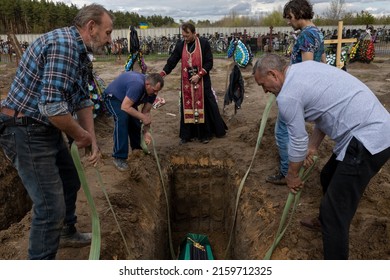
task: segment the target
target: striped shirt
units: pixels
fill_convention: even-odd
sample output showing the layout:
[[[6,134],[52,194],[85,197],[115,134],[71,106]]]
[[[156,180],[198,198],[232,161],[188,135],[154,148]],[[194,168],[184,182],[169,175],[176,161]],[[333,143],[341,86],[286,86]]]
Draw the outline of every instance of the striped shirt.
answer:
[[[88,78],[92,71],[92,63],[88,56],[86,47],[76,27],[72,26],[54,30],[43,35],[37,39],[27,48],[22,57],[10,90],[6,99],[2,102],[2,106],[9,108],[22,113],[27,116],[47,124],[50,124],[48,117],[59,115],[64,115],[94,105],[89,97],[88,84]]]

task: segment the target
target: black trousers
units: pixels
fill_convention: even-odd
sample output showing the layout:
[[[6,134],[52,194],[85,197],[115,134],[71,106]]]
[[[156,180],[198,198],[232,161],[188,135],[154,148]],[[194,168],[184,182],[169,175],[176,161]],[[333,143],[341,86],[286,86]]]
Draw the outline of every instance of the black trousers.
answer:
[[[387,161],[390,157],[390,147],[381,152],[373,155],[354,137],[348,147],[343,161],[337,161],[334,153],[322,170],[320,179],[324,194],[320,207],[320,218],[322,227],[324,259],[337,260],[348,259],[349,255],[349,231],[350,225],[365,189],[371,179]]]

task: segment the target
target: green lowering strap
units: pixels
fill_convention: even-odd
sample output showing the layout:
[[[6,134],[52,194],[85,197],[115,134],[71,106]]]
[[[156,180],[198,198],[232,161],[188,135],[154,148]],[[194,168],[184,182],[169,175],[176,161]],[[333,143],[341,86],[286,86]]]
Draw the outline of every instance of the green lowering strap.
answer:
[[[95,168],[99,181],[100,184],[103,192],[109,205],[109,207],[112,213],[123,241],[126,249],[128,258],[130,258],[130,251],[129,249],[125,238],[123,232],[117,219],[117,217],[111,203],[107,192],[105,187],[104,186],[101,174],[98,170],[99,169]]]
[[[150,154],[150,150],[149,152],[148,147],[146,143],[145,143],[143,131],[144,126],[142,123],[141,130],[141,138],[140,145],[142,149],[145,154]],[[149,131],[150,133],[151,135],[151,130]]]
[[[233,221],[230,233],[230,235],[224,258],[226,259],[230,248],[231,244],[232,237],[235,226],[236,219],[237,215],[238,207],[240,197],[244,184],[252,166],[257,152],[260,145],[265,128],[268,118],[270,110],[271,109],[275,99],[275,95],[271,94],[269,97],[268,101],[264,110],[260,126],[257,142],[253,156],[249,167],[242,180],[241,180],[239,188],[237,193],[234,213],[233,217]]]
[[[180,246],[180,252],[178,258],[180,260],[214,260],[214,258],[209,241],[207,236],[199,234],[188,233],[185,238],[182,242]]]
[[[279,243],[291,222],[293,215],[294,214],[300,198],[301,190],[299,190],[295,195],[291,192],[289,193],[284,209],[279,226],[275,239],[273,243],[265,255],[264,260],[270,260],[273,252]],[[310,167],[305,170],[303,166],[300,170],[299,176],[304,183],[308,178],[317,161],[317,157],[314,157],[314,163]],[[286,225],[285,224],[287,216],[290,211],[291,205],[294,200],[293,205],[288,222]],[[284,229],[282,227],[285,225]]]
[[[91,194],[88,185],[83,167],[81,163],[80,156],[76,145],[74,142],[71,146],[71,154],[78,173],[80,179],[81,185],[86,196],[88,204],[89,204],[92,216],[92,238],[89,257],[89,260],[99,260],[100,256],[101,237],[100,232],[100,224],[98,214]]]
[[[152,134],[152,130],[150,128],[150,132],[152,141],[153,150],[157,165],[163,190],[166,201],[167,207],[167,214],[168,234],[169,244],[171,256],[173,260],[177,258],[176,257],[173,246],[171,227],[170,214],[170,206],[167,191],[164,182],[164,178],[162,172],[160,163],[158,155],[155,146],[155,141]],[[150,151],[149,151],[144,139],[143,134],[143,125],[142,123],[141,132],[141,147],[143,150],[145,154],[150,154]]]

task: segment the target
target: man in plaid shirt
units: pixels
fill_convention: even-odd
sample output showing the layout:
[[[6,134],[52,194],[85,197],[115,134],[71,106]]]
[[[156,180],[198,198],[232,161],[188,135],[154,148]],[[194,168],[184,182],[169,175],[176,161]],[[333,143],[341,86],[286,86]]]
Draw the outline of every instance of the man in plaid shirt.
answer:
[[[30,233],[28,254],[30,259],[55,259],[58,246],[82,246],[90,244],[91,237],[90,233],[81,233],[76,230],[77,217],[75,213],[76,207],[77,193],[80,188],[79,178],[68,148],[62,136],[62,132],[72,138],[79,149],[91,147],[91,153],[88,159],[92,164],[96,163],[100,155],[95,135],[92,111],[93,102],[89,99],[88,84],[88,71],[92,71],[90,55],[99,51],[107,44],[112,42],[113,17],[102,5],[92,4],[81,9],[74,20],[74,26],[57,29],[43,35],[31,44],[24,53],[7,97],[2,103],[0,118],[1,129],[0,142],[5,154],[15,167],[33,203],[33,213]],[[77,115],[77,121],[72,115]]]

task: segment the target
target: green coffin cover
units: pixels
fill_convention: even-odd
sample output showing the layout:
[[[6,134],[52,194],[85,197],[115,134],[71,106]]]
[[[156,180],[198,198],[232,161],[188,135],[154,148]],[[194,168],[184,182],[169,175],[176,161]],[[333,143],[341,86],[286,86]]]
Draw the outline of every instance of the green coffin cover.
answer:
[[[182,242],[180,246],[180,250],[178,260],[214,260],[210,244],[207,236],[199,234],[188,233],[185,238]]]

